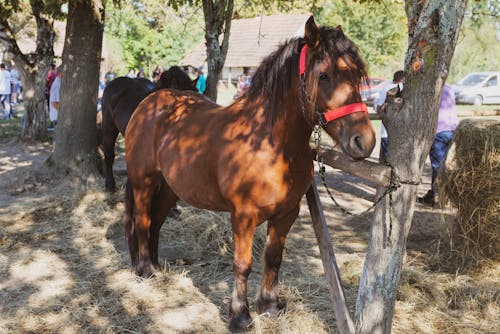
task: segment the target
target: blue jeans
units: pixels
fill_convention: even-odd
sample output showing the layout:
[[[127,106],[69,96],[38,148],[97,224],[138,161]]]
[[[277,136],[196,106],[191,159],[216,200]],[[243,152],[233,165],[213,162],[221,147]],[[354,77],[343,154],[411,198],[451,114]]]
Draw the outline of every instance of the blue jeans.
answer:
[[[382,137],[381,140],[380,147],[379,160],[380,162],[384,162],[386,161],[386,157],[388,150],[388,137]]]
[[[4,119],[8,119],[9,118],[11,114],[10,95],[11,94],[1,94],[0,97],[0,104],[4,110]]]
[[[431,161],[432,169],[432,181],[433,189],[436,193],[436,191],[434,186],[438,171],[452,143],[454,131],[444,131],[436,134],[433,142],[431,148],[429,155]]]

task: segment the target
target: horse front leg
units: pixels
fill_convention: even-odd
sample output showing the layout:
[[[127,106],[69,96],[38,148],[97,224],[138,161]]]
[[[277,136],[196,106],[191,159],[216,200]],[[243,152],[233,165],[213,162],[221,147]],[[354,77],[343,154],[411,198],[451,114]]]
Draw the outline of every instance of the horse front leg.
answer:
[[[251,271],[252,261],[252,246],[254,233],[257,223],[257,215],[245,213],[232,213],[232,224],[234,243],[234,253],[233,266],[234,284],[230,309],[230,330],[233,331],[247,330],[252,324],[252,319],[249,312],[249,306],[247,296],[247,283],[248,277]]]
[[[262,314],[274,317],[278,315],[280,311],[284,308],[285,304],[280,302],[278,298],[278,275],[282,259],[282,255],[285,243],[286,237],[293,223],[296,219],[298,215],[300,207],[300,202],[292,211],[285,214],[274,217],[268,222],[267,237],[264,254],[265,266],[260,292],[256,302],[256,310],[259,315]]]
[[[115,158],[115,148],[116,140],[119,132],[114,124],[108,124],[103,121],[102,130],[103,150],[104,154],[105,170],[105,188],[107,192],[116,192],[116,186],[113,171],[113,166]]]

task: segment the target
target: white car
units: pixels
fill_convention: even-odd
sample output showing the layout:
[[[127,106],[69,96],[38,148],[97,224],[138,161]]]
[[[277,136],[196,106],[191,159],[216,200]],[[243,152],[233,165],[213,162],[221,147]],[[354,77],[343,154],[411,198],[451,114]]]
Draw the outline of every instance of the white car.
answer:
[[[472,104],[478,106],[484,104],[500,104],[500,72],[476,72],[467,75],[455,85],[451,85],[455,93],[455,99],[457,104]]]

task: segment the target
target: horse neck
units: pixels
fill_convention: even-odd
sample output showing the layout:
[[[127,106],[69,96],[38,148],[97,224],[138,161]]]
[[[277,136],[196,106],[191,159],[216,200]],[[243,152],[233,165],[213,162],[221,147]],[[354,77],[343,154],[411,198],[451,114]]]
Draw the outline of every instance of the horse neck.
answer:
[[[309,147],[309,140],[312,132],[312,128],[306,120],[300,105],[298,98],[289,98],[286,103],[283,104],[283,114],[276,122],[273,127],[273,140],[279,140],[286,150],[299,150],[300,152]]]

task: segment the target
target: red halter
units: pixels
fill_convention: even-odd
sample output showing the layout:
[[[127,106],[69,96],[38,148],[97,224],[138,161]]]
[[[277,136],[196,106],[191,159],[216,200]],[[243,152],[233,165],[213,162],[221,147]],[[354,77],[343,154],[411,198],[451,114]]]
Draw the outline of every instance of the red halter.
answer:
[[[330,122],[334,120],[356,112],[368,112],[367,107],[364,103],[358,102],[359,103],[354,103],[343,106],[332,110],[328,110],[320,115],[320,124],[325,125]],[[305,75],[306,65],[306,55],[308,47],[305,43],[301,51],[299,61],[299,73],[301,76]]]

